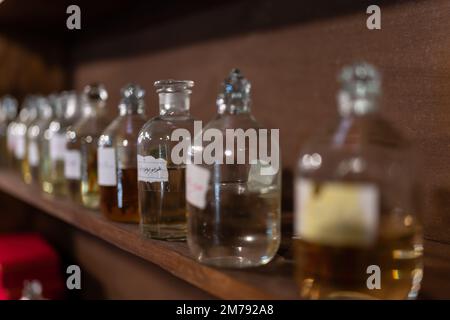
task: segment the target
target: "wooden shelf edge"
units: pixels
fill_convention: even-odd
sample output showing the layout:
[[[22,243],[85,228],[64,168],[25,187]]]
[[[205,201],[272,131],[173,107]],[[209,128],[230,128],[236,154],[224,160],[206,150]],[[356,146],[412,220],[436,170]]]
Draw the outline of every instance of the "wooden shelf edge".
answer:
[[[109,221],[98,212],[86,209],[65,199],[60,199],[45,195],[35,186],[26,185],[15,173],[0,169],[0,190],[75,227],[91,234],[121,249],[157,265],[179,278],[184,280],[216,297],[224,299],[295,299],[294,286],[287,290],[285,284],[290,285],[290,278],[285,274],[280,276],[278,272],[271,273],[247,270],[239,271],[218,269],[200,264],[191,258],[186,244],[179,242],[168,242],[141,238],[137,225],[122,224]],[[274,281],[278,283],[277,278],[281,281],[279,290],[273,290]],[[264,281],[274,277],[269,281]]]

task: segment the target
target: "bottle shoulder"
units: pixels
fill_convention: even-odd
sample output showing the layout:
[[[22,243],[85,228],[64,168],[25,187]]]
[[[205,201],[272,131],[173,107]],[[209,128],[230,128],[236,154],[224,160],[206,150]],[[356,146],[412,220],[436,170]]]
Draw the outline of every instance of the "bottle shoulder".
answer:
[[[104,116],[90,116],[86,117],[83,117],[76,122],[71,128],[70,130],[80,136],[89,135],[94,136],[98,136],[102,134],[102,133],[111,122],[111,118]]]
[[[361,118],[355,117],[344,118],[336,120],[329,126],[323,129],[304,144],[298,159],[297,168],[301,174],[329,178],[339,178],[346,177],[351,178],[366,177],[371,176],[374,180],[390,173],[395,167],[398,172],[408,172],[415,165],[416,155],[413,147],[403,134],[383,118],[378,115],[373,116]]]
[[[227,129],[241,129],[245,130],[250,129],[263,129],[265,128],[262,124],[257,121],[251,113],[244,113],[240,114],[219,114],[206,124],[203,130],[212,128],[217,129],[223,131]]]
[[[113,141],[121,142],[125,140],[132,145],[135,145],[139,133],[146,121],[145,117],[142,115],[122,115],[124,116],[119,116],[112,121],[102,134],[100,139],[99,146],[101,143],[101,141],[109,141],[109,145],[112,145]]]
[[[194,128],[194,118],[190,117],[166,118],[167,117],[156,116],[145,123],[141,129],[139,133],[139,140],[142,142],[146,140],[170,140],[172,134],[174,130],[179,129],[185,129],[192,133]]]

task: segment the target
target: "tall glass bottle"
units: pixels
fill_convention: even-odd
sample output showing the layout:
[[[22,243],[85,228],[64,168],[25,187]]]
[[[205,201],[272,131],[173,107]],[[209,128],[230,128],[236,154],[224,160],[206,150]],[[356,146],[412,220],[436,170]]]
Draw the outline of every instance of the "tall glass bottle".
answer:
[[[344,68],[340,78],[343,86],[339,96],[339,108],[340,118],[322,132],[306,143],[300,155],[298,173],[296,183],[295,238],[296,275],[302,297],[311,299],[330,298],[370,298],[393,299],[413,298],[417,295],[422,277],[422,230],[417,215],[419,211],[417,180],[417,172],[414,167],[414,155],[410,144],[404,137],[378,114],[378,99],[380,95],[380,77],[375,68],[363,63]]]
[[[9,165],[9,156],[8,141],[7,137],[9,124],[14,121],[14,120],[17,115],[17,100],[13,97],[9,95],[5,95],[0,101],[0,165],[5,166]]]
[[[223,90],[217,99],[218,111],[216,118],[209,122],[203,130],[200,145],[196,136],[191,154],[193,162],[187,166],[187,184],[188,244],[193,255],[199,262],[221,267],[243,268],[266,264],[276,255],[280,242],[281,180],[280,170],[271,170],[272,164],[255,155],[251,158],[251,152],[260,147],[268,131],[264,131],[262,126],[255,120],[250,111],[250,82],[237,70],[233,70],[223,84]],[[217,150],[213,160],[206,160],[210,146],[210,135],[220,137],[226,137],[226,141],[220,141],[219,146],[223,150]],[[277,156],[278,144],[272,150],[275,157]],[[244,155],[245,161],[238,161],[239,155]],[[245,143],[236,143],[236,138]],[[245,134],[250,135],[247,143]],[[265,142],[272,141],[269,137]]]
[[[32,96],[27,96],[23,103],[22,108],[17,119],[9,124],[8,129],[8,148],[10,151],[12,166],[14,169],[22,175],[23,165],[23,161],[26,160],[26,136],[27,128],[36,118],[38,114],[37,109],[36,102],[35,104],[36,97]]]
[[[154,83],[159,95],[159,101],[160,115],[147,122],[139,133],[138,140],[138,183],[139,197],[140,223],[141,230],[144,235],[151,238],[170,240],[181,240],[186,238],[185,184],[185,163],[175,163],[171,157],[172,149],[178,142],[170,138],[175,129],[186,129],[189,134],[193,132],[194,121],[189,112],[191,88],[195,84],[191,81],[162,80]]]
[[[42,148],[41,144],[45,129],[47,128],[51,120],[53,109],[49,99],[42,97],[38,97],[36,100],[38,111],[38,116],[29,126],[27,130],[26,143],[26,159],[23,163],[23,177],[25,182],[29,184],[38,182],[40,175],[40,166],[41,156],[40,152]]]
[[[119,116],[111,123],[100,137],[98,147],[98,181],[100,188],[101,202],[100,206],[103,214],[108,218],[115,221],[135,223],[139,222],[137,175],[137,136],[146,121],[144,97],[145,91],[137,85],[130,84],[122,89],[122,100],[119,106]]]
[[[40,163],[40,184],[43,191],[49,194],[59,196],[65,196],[67,192],[66,180],[64,174],[64,160],[66,149],[66,134],[67,128],[78,120],[79,114],[79,105],[77,95],[73,92],[64,92],[53,98],[54,108],[54,115],[44,133],[41,148],[41,156],[42,160]]]
[[[67,181],[70,196],[76,201],[88,208],[95,209],[99,207],[100,198],[97,177],[97,152],[98,138],[110,122],[110,117],[107,112],[106,108],[107,92],[103,85],[99,84],[94,84],[85,87],[82,99],[83,109],[83,116],[75,125],[68,129],[67,134],[67,140],[65,160],[65,174]]]

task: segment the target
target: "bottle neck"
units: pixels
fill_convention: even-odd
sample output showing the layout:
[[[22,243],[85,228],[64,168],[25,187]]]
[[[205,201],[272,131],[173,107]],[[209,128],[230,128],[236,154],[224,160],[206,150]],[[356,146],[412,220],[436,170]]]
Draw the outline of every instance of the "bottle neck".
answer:
[[[119,107],[119,114],[120,116],[131,115],[144,115],[145,113],[145,108],[144,104],[134,105],[129,105],[122,103]]]
[[[83,109],[83,116],[85,117],[89,117],[103,115],[106,111],[106,107],[105,109],[106,104],[103,102],[90,102],[86,103]]]
[[[338,96],[339,113],[343,117],[351,117],[349,116],[357,117],[369,115],[373,114],[378,112],[378,99],[375,97],[362,96],[364,97],[353,96],[347,92],[341,91]]]
[[[246,104],[222,104],[224,105],[219,105],[218,109],[218,113],[221,114],[247,114],[251,112],[251,110],[250,105]]]
[[[190,94],[185,92],[159,92],[159,103],[160,115],[164,117],[171,116],[169,117],[176,116],[174,117],[181,116],[188,116],[190,107]]]

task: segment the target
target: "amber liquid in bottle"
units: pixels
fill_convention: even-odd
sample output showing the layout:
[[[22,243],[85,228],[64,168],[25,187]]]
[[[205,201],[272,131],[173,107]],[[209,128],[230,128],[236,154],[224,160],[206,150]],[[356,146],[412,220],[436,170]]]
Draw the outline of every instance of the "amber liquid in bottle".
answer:
[[[354,248],[322,245],[312,243],[298,239],[295,240],[295,252],[297,259],[297,270],[296,277],[301,286],[301,297],[308,299],[334,298],[363,299],[403,299],[408,296],[410,292],[415,292],[419,290],[422,277],[422,246],[418,245],[421,234],[419,227],[397,228],[386,224],[381,230],[375,243],[369,247]],[[369,289],[367,283],[369,275],[367,267],[372,265],[379,266],[381,271],[380,289]]]
[[[380,94],[380,78],[375,68],[363,62],[344,69],[341,76],[343,87],[340,93],[339,106],[340,117],[333,127],[328,128],[305,145],[300,156],[296,189],[296,213],[294,249],[296,264],[296,277],[301,297],[309,299],[412,299],[417,297],[422,279],[423,260],[422,228],[417,214],[420,210],[420,194],[416,179],[419,173],[414,164],[414,153],[408,141],[392,126],[379,115],[377,100]]]
[[[82,205],[90,209],[98,209],[100,200],[98,181],[97,152],[97,145],[98,139],[102,132],[111,120],[106,111],[106,102],[108,95],[103,85],[99,84],[93,84],[85,87],[82,99],[83,109],[83,116],[72,127],[67,130],[67,139],[65,165],[68,169],[64,176],[72,179],[68,183],[68,190],[72,198],[77,201],[79,199]]]
[[[142,212],[146,213],[142,217],[142,221],[141,229],[143,233],[151,237],[166,238],[174,240],[180,239],[185,239],[186,235],[186,216],[185,185],[185,168],[176,167],[175,168],[167,167],[169,177],[167,182],[139,182],[139,198],[142,199],[140,203]]]
[[[66,182],[67,189],[71,199],[72,199],[72,201],[79,203],[81,200],[80,192],[81,186],[80,180],[78,179],[67,179]]]
[[[139,223],[139,219],[137,183],[137,168],[131,168],[129,169],[119,169],[117,172],[117,186],[100,186],[101,202],[101,208],[106,217],[114,221],[123,222],[132,222]]]

